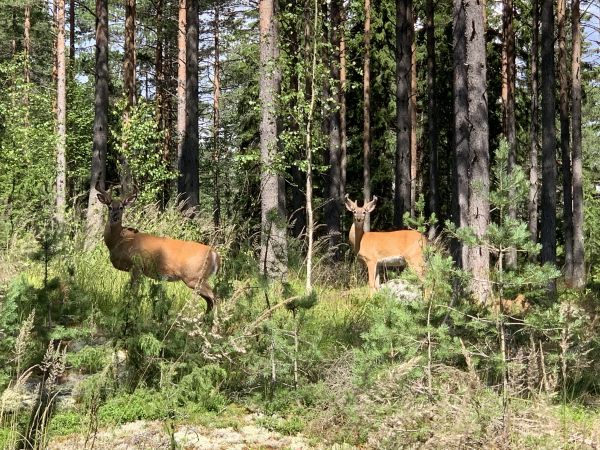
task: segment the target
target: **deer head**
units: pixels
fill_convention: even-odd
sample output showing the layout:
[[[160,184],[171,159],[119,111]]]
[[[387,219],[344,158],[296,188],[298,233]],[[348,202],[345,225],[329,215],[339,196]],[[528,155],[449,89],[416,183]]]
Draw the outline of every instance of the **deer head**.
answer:
[[[358,207],[357,203],[351,200],[348,194],[346,194],[345,199],[345,203],[346,209],[352,213],[354,222],[358,226],[362,226],[365,220],[367,214],[372,212],[375,208],[377,200],[377,196],[373,196],[372,200],[364,204],[363,207]]]
[[[108,193],[101,188],[98,182],[95,187],[98,192],[97,196],[100,202],[108,206],[109,212],[109,224],[116,224],[121,223],[123,212],[125,207],[131,205],[136,200],[138,192],[137,187],[134,187],[134,191],[123,199],[122,200],[114,199],[112,198],[111,189]]]

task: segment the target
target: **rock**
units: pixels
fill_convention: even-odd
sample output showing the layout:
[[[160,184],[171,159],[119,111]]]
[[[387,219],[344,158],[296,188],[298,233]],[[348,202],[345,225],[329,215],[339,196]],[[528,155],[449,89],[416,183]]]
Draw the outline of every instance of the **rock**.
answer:
[[[387,289],[389,293],[400,301],[414,301],[420,298],[422,294],[418,286],[411,284],[404,280],[400,279],[392,279],[381,285],[380,289]]]

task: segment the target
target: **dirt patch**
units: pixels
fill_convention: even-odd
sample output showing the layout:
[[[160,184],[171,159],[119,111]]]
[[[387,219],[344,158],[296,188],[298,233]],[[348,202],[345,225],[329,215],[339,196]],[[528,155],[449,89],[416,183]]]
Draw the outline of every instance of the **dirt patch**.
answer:
[[[181,425],[177,426],[173,435],[177,448],[189,450],[196,449],[224,450],[229,449],[235,450],[256,449],[280,449],[301,450],[319,448],[319,446],[309,444],[308,440],[302,436],[286,436],[256,425],[249,420],[247,424],[235,429],[231,427],[223,428],[208,428],[197,425]],[[164,424],[159,421],[137,421],[113,428],[100,430],[97,434],[93,443],[93,449],[127,450],[132,449],[171,449],[171,439]],[[79,450],[85,448],[85,437],[79,434],[55,439],[48,446],[48,450]],[[87,441],[87,448],[92,448],[92,438]]]

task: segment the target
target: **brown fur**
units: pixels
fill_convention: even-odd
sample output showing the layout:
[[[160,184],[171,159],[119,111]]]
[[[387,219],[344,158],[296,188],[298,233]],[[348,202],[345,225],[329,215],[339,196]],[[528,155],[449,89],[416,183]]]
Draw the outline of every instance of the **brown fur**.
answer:
[[[423,253],[424,247],[427,243],[427,238],[421,233],[415,230],[402,230],[387,232],[364,232],[363,225],[366,214],[374,210],[377,197],[360,208],[346,196],[346,208],[353,213],[354,222],[350,229],[349,240],[359,259],[364,262],[368,269],[369,285],[372,291],[378,289],[378,262],[387,258],[402,257],[407,266],[411,268],[422,278],[425,270],[425,263]]]
[[[129,272],[133,270],[134,276],[139,272],[150,278],[171,281],[183,281],[187,286],[205,299],[207,303],[207,312],[213,308],[215,297],[213,292],[206,280],[212,275],[217,274],[220,264],[220,257],[212,247],[196,242],[179,240],[142,233],[135,229],[122,227],[122,213],[125,206],[133,202],[135,196],[126,198],[122,201],[113,200],[110,195],[97,187],[99,200],[109,207],[109,219],[105,227],[104,236],[105,243],[110,253],[110,261],[116,269]]]

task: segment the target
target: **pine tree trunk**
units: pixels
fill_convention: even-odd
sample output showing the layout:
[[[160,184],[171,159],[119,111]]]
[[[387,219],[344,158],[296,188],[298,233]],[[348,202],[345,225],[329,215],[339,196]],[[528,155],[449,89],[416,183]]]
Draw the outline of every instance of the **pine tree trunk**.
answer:
[[[538,0],[533,0],[532,9],[532,22],[533,20],[530,68],[531,76],[531,103],[530,110],[531,118],[529,134],[530,135],[529,170],[528,223],[528,227],[532,242],[537,242],[538,238],[538,209],[539,201],[538,197],[539,185],[538,176],[539,166],[538,157],[539,153],[538,136],[538,72],[538,58],[539,26],[539,5]]]
[[[403,216],[405,212],[410,212],[411,200],[411,144],[410,140],[411,124],[409,106],[409,101],[411,70],[411,60],[410,23],[409,12],[410,8],[407,1],[397,0],[396,5],[396,138],[394,208],[394,228],[401,228],[403,224]]]
[[[455,168],[456,172],[455,180],[454,222],[457,227],[465,227],[469,225],[469,133],[470,126],[468,112],[468,98],[467,53],[467,37],[466,18],[463,0],[454,0],[453,15],[453,81],[454,125]],[[470,270],[470,261],[468,253],[468,247],[462,243],[455,242],[454,259],[463,270]]]
[[[331,51],[329,64],[330,68],[330,95],[334,105],[335,105],[329,114],[329,154],[328,199],[324,209],[329,240],[329,256],[336,261],[341,255],[339,247],[341,240],[341,199],[340,195],[341,173],[340,132],[340,112],[337,108],[341,101],[339,88],[340,72],[339,68],[340,50],[341,0],[332,0],[330,6],[331,24],[330,37]]]
[[[130,109],[136,102],[136,87],[135,89],[136,77],[135,69],[136,63],[135,34],[136,30],[136,0],[125,0],[125,30],[124,81],[124,85],[127,102],[127,109]]]
[[[165,167],[169,167],[171,158],[170,145],[172,136],[169,118],[169,105],[167,100],[169,95],[165,78],[164,13],[164,0],[157,0],[156,7],[156,20],[157,36],[154,65],[155,65],[155,85],[156,83],[155,109],[157,121],[159,129],[163,131],[163,136],[161,148],[162,163]],[[169,182],[164,182],[159,199],[160,208],[165,208],[170,196],[170,186]]]
[[[555,101],[554,38],[554,25],[553,0],[542,0],[541,17],[541,78],[542,102],[541,106],[542,114],[542,181],[541,204],[541,236],[542,246],[541,259],[542,263],[556,264],[556,193],[557,181],[556,156]]]
[[[27,2],[24,7],[24,48],[25,58],[24,79],[25,83],[30,83],[30,67],[31,45],[31,40],[30,36],[31,32],[31,5]]]
[[[179,168],[178,193],[183,209],[191,213],[199,204],[199,153],[198,106],[198,45],[199,33],[198,0],[187,0],[186,21],[186,74],[185,97],[185,130],[182,151]]]
[[[69,5],[69,27],[70,25],[69,34],[69,60],[71,65],[73,65],[75,60],[75,0],[70,0]]]
[[[439,221],[438,188],[438,138],[436,90],[436,66],[435,43],[435,9],[434,0],[427,0],[426,7],[426,38],[427,60],[427,97],[428,101],[427,116],[427,139],[429,158],[429,212],[434,213]],[[436,224],[432,224],[435,228]]]
[[[470,174],[469,197],[469,224],[477,236],[481,238],[487,230],[489,222],[489,142],[487,96],[487,83],[485,29],[485,7],[482,3],[465,2],[466,23],[470,24],[467,41],[468,92],[469,102],[468,116],[471,127],[469,135]],[[471,289],[479,303],[486,303],[490,293],[489,276],[489,249],[484,245],[470,247],[469,256],[473,278]]]
[[[340,198],[343,202],[346,193],[347,163],[347,110],[346,101],[347,79],[346,56],[345,19],[346,19],[343,1],[340,6],[341,21],[340,26],[340,112],[339,110],[340,118]]]
[[[410,35],[409,39],[411,44],[411,70],[409,104],[410,126],[410,177],[411,181],[410,186],[410,211],[411,217],[415,218],[416,197],[418,188],[422,186],[419,177],[419,163],[417,133],[417,72],[416,49],[416,43],[414,29],[415,17],[412,10],[412,1],[410,4],[411,8],[408,12],[408,16],[410,21],[410,25],[409,29]]]
[[[560,144],[562,160],[563,202],[564,248],[565,255],[564,268],[565,281],[568,285],[572,285],[573,266],[573,253],[572,188],[570,134],[569,107],[569,75],[567,63],[566,23],[566,0],[557,0],[557,7],[558,38],[559,56],[558,68],[559,72],[559,105],[560,127]]]
[[[186,122],[186,30],[187,0],[178,0],[179,9],[178,10],[178,26],[177,41],[178,45],[177,68],[177,132],[177,170],[183,166],[183,150],[185,138]],[[178,178],[178,194],[180,182]]]
[[[281,178],[275,171],[273,166],[275,161],[278,140],[277,127],[276,97],[279,91],[281,75],[277,64],[279,55],[278,42],[278,29],[275,16],[275,0],[260,0],[259,6],[260,48],[260,72],[259,93],[261,109],[260,138],[261,160],[261,272],[272,279],[285,277],[287,270],[287,253],[285,211]]]
[[[56,22],[57,36],[56,40],[57,44],[57,128],[56,181],[56,219],[59,224],[63,224],[65,219],[66,203],[66,69],[65,46],[65,0],[57,0],[57,11]]]
[[[136,103],[136,50],[135,46],[136,14],[136,0],[125,0],[125,42],[124,55],[123,78],[126,100],[127,101],[123,115],[123,123],[126,127],[130,120],[131,110]],[[132,173],[126,156],[127,152],[128,142],[123,142],[123,151],[119,156],[120,169],[121,189],[122,193],[127,193],[132,191]]]
[[[312,137],[313,119],[315,107],[315,90],[317,59],[317,39],[318,17],[318,0],[314,0],[313,37],[312,54],[310,68],[310,75],[307,80],[310,84],[310,99],[305,133],[307,173],[306,176],[306,200],[307,222],[307,257],[306,280],[306,293],[310,294],[313,288],[312,283],[313,237],[314,239],[314,222],[312,201],[313,199],[312,151],[313,153]]]
[[[502,76],[503,88],[504,124],[504,132],[507,142],[509,151],[508,156],[507,169],[508,175],[512,173],[516,165],[517,140],[516,131],[515,104],[515,36],[513,22],[514,13],[513,0],[503,0],[503,76]],[[506,252],[506,267],[515,267],[517,262],[517,250],[513,247]],[[515,202],[510,202],[508,209],[508,217],[512,220],[516,220],[517,214],[517,206]],[[514,190],[511,190],[510,196],[514,198]]]
[[[219,227],[221,218],[220,179],[220,143],[219,139],[220,127],[220,108],[221,86],[220,51],[220,22],[219,11],[220,7],[219,0],[215,0],[214,11],[214,50],[215,54],[213,68],[213,151],[213,186],[214,192],[213,215],[213,223],[215,227]]]
[[[581,288],[585,286],[586,280],[584,250],[584,209],[582,160],[582,141],[581,122],[582,118],[581,103],[582,99],[581,74],[581,43],[582,39],[580,25],[580,0],[573,0],[571,17],[572,23],[572,147],[573,183],[573,270],[572,283],[574,287]]]
[[[371,49],[371,7],[370,0],[365,0],[364,7],[365,14],[364,31],[364,41],[365,49],[363,65],[363,197],[365,203],[371,200],[371,182],[370,165],[371,143],[371,127],[370,123],[371,105],[370,67]],[[365,232],[370,231],[370,214],[367,212],[363,226]]]
[[[96,0],[96,54],[95,73],[96,77],[95,88],[95,110],[90,188],[88,203],[87,217],[86,248],[90,249],[102,227],[103,206],[97,198],[96,183],[105,190],[105,176],[107,151],[109,94],[108,87],[108,51],[109,47],[108,40],[108,9],[107,0]]]

